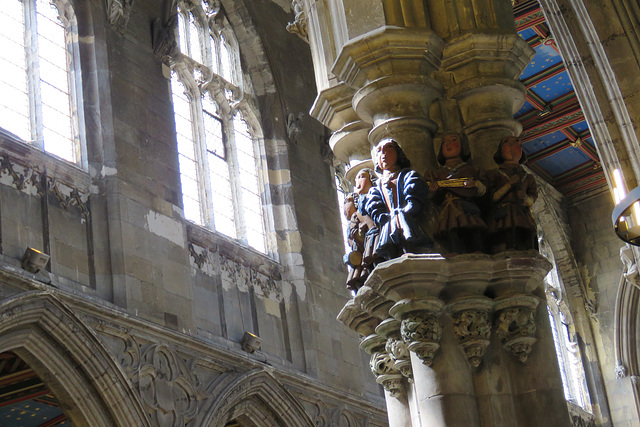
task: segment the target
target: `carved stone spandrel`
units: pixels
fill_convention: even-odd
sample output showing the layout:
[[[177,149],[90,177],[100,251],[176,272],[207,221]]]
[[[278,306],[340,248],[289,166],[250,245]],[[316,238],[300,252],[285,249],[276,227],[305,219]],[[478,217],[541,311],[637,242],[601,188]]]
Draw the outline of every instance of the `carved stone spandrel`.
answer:
[[[166,346],[162,345],[151,345],[144,350],[140,363],[138,386],[142,399],[155,425],[175,427],[185,425],[197,415],[197,393],[193,376],[182,359]]]

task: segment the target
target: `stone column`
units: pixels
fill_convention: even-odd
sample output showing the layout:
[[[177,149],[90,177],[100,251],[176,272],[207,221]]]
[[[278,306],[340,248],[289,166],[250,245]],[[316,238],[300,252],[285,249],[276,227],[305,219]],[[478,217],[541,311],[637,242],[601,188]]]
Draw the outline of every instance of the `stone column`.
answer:
[[[398,342],[399,334],[399,322],[392,318],[381,321],[379,317],[386,317],[392,303],[374,292],[369,288],[363,287],[356,298],[349,301],[338,315],[338,319],[363,336],[360,347],[371,356],[370,367],[377,382],[383,386],[389,422],[390,427],[404,427],[412,425],[410,407],[407,394],[408,388],[406,378],[412,378],[410,361],[407,366],[408,350],[402,347],[402,341]]]
[[[543,296],[543,280],[550,264],[536,252],[513,252],[490,256],[481,254],[461,255],[446,259],[431,255],[406,255],[379,265],[350,304],[379,319],[388,315],[393,316],[379,322],[372,337],[363,340],[363,348],[378,354],[371,364],[378,366],[377,379],[382,382],[394,380],[399,385],[403,372],[413,383],[405,382],[404,390],[417,402],[417,408],[411,408],[410,400],[401,412],[402,402],[397,401],[393,411],[414,414],[410,426],[502,426],[525,425],[565,426],[570,424]],[[410,354],[410,371],[400,348],[395,348],[399,335]]]

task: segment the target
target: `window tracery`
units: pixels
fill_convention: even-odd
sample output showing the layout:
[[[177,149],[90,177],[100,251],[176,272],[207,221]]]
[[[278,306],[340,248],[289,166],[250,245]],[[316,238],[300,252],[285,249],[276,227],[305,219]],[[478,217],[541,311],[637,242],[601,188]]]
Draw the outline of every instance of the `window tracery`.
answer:
[[[592,414],[592,407],[583,364],[582,355],[579,345],[572,313],[567,300],[566,292],[559,276],[554,258],[551,250],[543,239],[541,243],[541,253],[547,257],[552,263],[553,267],[546,277],[547,308],[559,364],[565,397],[567,401],[587,412]]]
[[[239,47],[229,23],[213,1],[195,4],[180,0],[177,11],[177,42],[180,52],[169,57],[168,64],[172,69],[171,87],[176,123],[176,129],[185,218],[237,240],[263,253],[267,251],[263,193],[264,181],[262,176],[264,157],[261,152],[261,132],[254,104],[250,83],[241,73]]]
[[[0,99],[0,130],[17,140],[25,142],[68,161],[86,166],[83,137],[83,120],[79,50],[77,40],[77,25],[75,15],[69,2],[64,0],[8,0],[0,12],[0,42],[3,46],[0,55],[3,65],[0,69],[0,91],[3,95]]]

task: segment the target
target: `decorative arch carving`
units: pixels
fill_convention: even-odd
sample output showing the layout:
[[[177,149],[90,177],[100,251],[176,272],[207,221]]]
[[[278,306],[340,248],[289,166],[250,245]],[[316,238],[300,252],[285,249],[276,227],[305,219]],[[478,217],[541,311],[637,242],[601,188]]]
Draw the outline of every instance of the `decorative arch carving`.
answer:
[[[252,424],[258,426],[313,427],[313,423],[298,400],[290,393],[282,385],[273,375],[263,370],[255,370],[244,374],[232,374],[222,375],[207,387],[207,394],[212,396],[201,409],[201,415],[196,425],[203,426],[224,426],[229,420],[240,419],[248,420]]]
[[[23,359],[50,388],[59,400],[62,408],[74,425],[109,426],[117,425],[128,426],[151,426],[137,395],[121,369],[90,328],[79,319],[67,306],[51,293],[40,291],[30,291],[7,299],[0,304],[0,352],[11,351]]]

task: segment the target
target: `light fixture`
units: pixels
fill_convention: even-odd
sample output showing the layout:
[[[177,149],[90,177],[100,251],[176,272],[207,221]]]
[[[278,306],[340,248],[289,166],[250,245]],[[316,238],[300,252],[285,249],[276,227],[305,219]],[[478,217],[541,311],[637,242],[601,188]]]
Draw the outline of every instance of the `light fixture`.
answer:
[[[629,194],[625,196],[620,193],[615,194],[616,198],[617,204],[612,213],[612,222],[616,233],[619,238],[626,242],[636,246],[640,246],[640,187],[635,187]],[[622,196],[621,201],[617,199]]]
[[[258,336],[252,333],[245,331],[241,341],[241,345],[243,350],[248,353],[253,353],[259,349],[263,340]]]
[[[50,256],[36,249],[29,247],[27,247],[21,261],[21,265],[23,269],[31,273],[37,273],[41,270],[45,268],[48,263]]]

